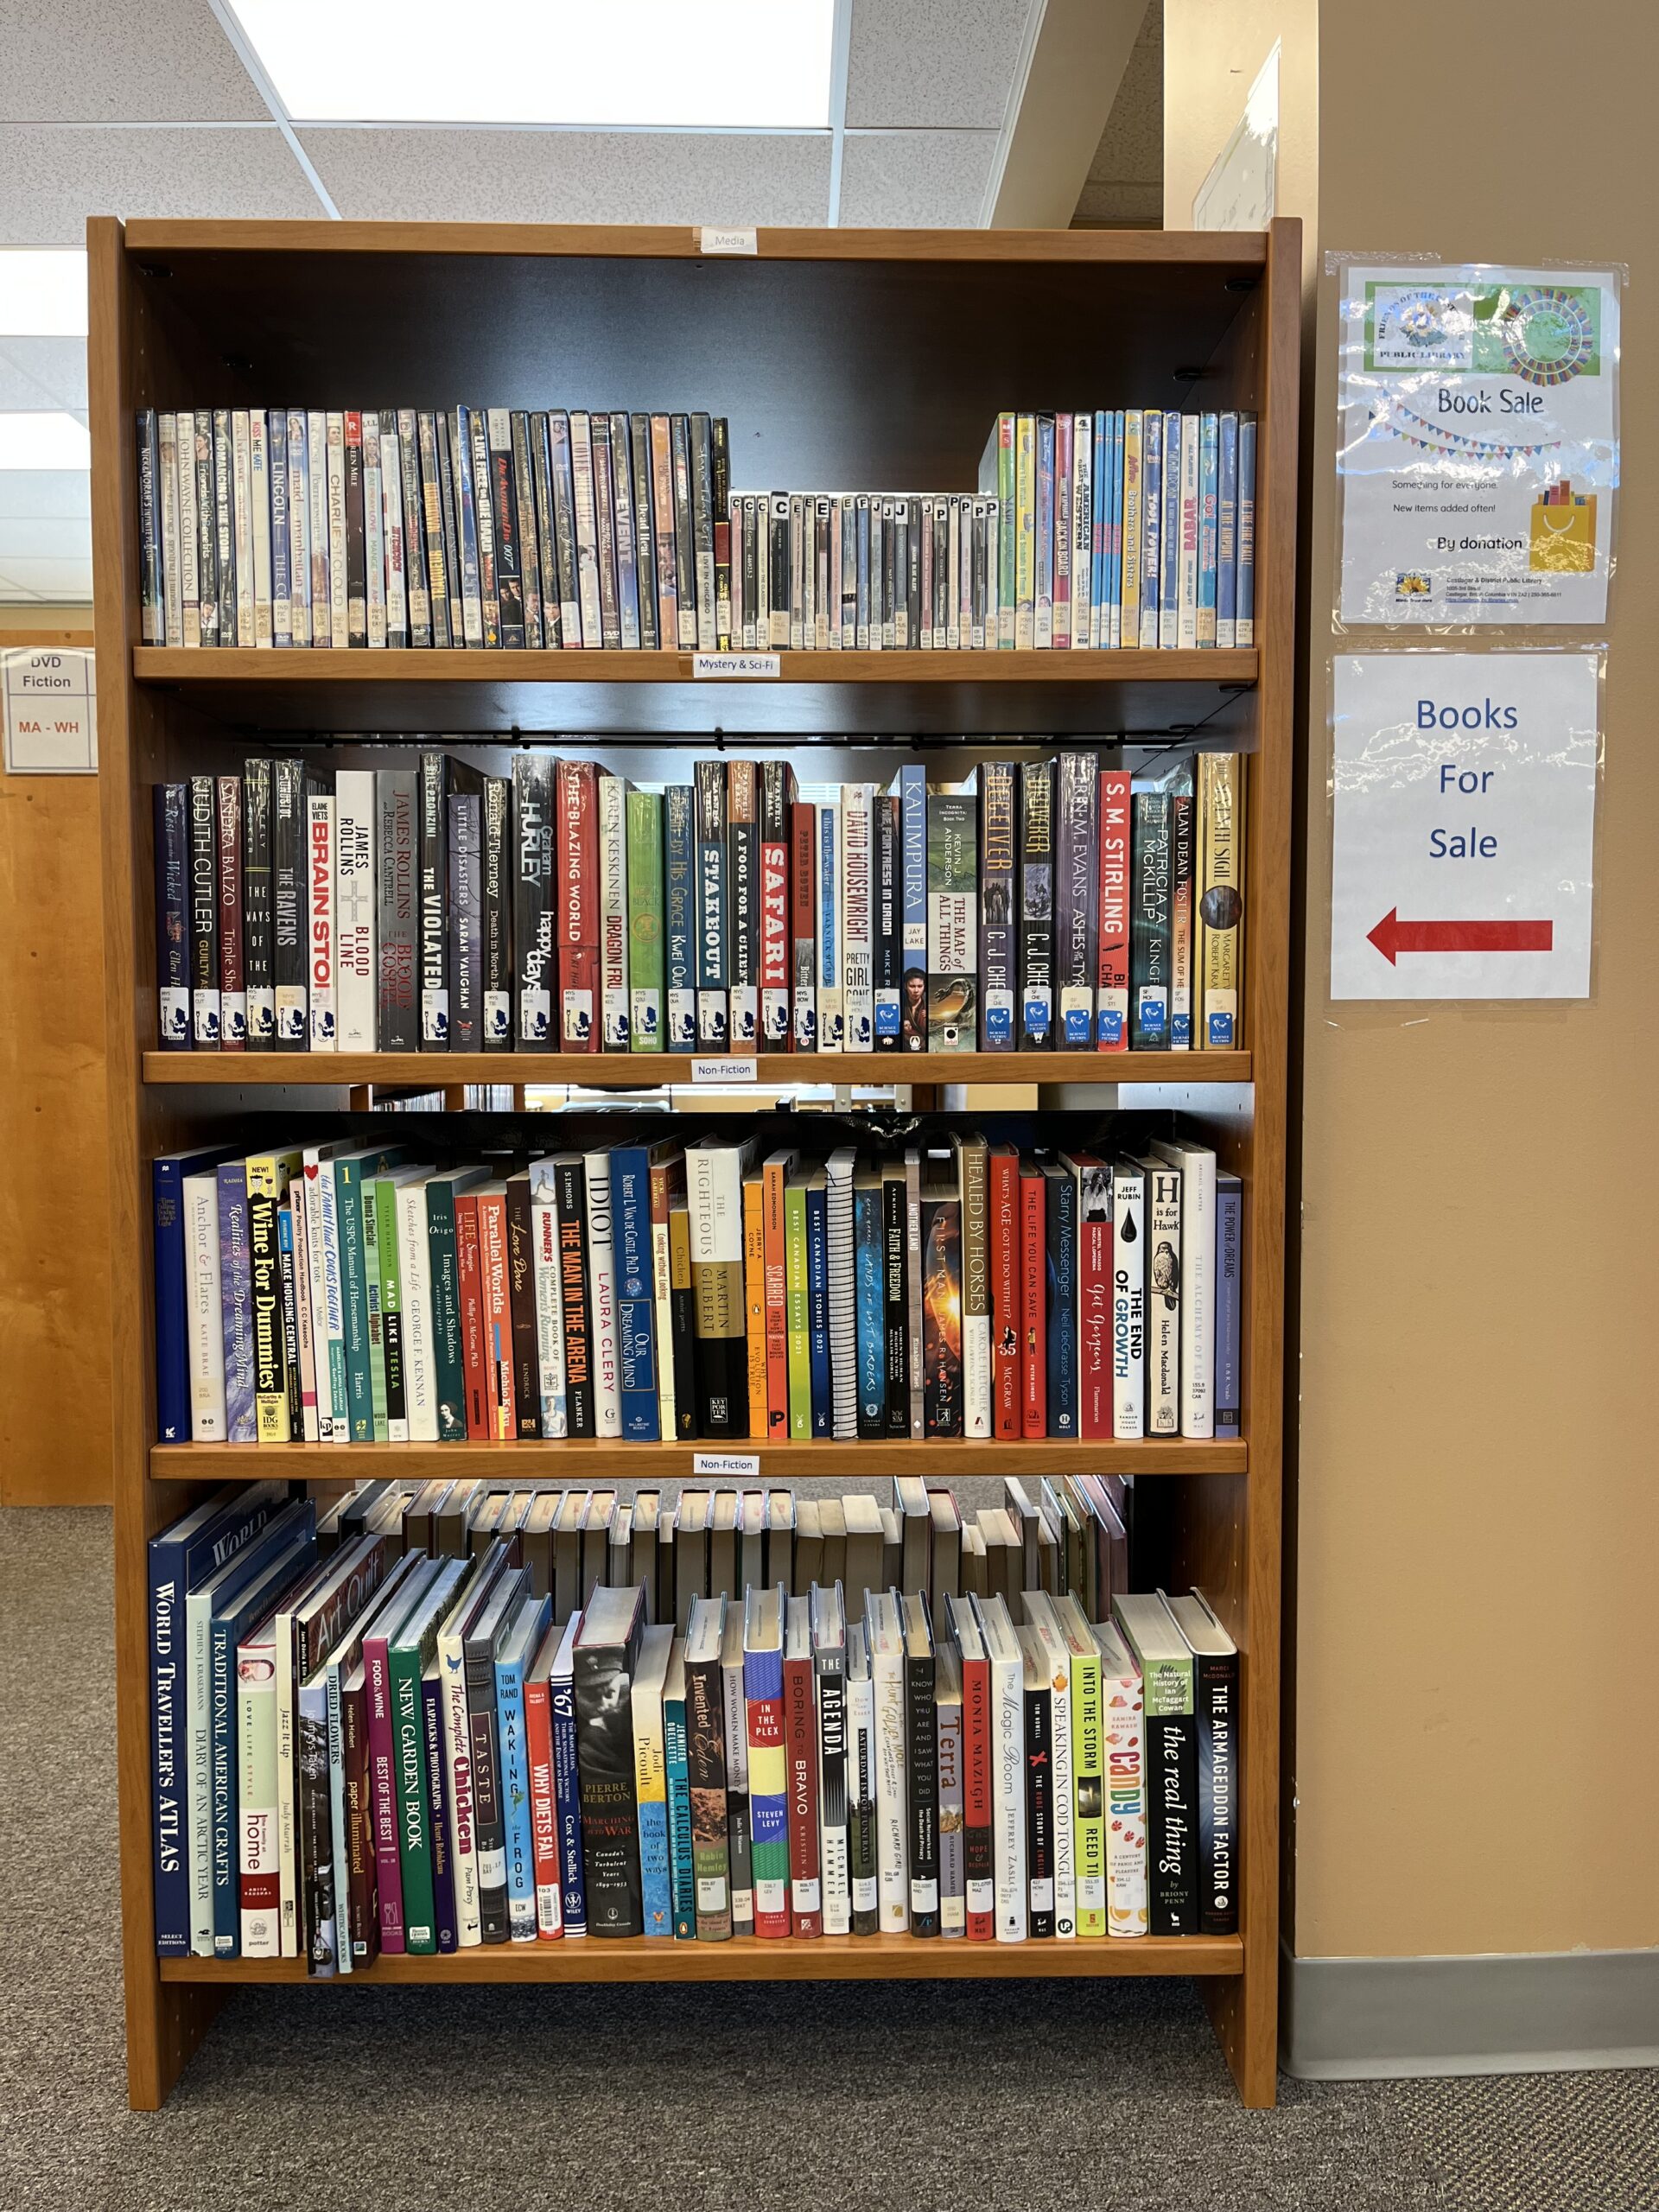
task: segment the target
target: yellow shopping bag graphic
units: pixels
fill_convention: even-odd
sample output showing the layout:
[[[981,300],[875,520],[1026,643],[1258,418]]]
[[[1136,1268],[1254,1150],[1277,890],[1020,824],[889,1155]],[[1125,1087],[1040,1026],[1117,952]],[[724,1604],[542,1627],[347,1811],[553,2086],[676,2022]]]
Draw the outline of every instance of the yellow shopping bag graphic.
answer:
[[[1596,495],[1573,495],[1569,480],[1548,487],[1535,501],[1531,511],[1529,569],[1535,571],[1591,573],[1595,564]]]

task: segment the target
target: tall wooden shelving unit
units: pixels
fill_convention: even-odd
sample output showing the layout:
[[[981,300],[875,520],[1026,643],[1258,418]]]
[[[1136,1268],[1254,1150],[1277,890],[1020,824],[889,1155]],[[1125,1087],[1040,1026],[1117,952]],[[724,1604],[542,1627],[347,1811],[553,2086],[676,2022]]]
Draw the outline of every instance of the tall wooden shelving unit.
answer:
[[[567,1943],[380,1960],[369,1981],[712,1980],[1194,1974],[1246,2103],[1270,2104],[1274,2091],[1284,1186],[1300,244],[1294,221],[1260,234],[760,231],[754,257],[703,259],[696,231],[301,223],[89,224],[92,477],[109,1001],[118,1695],[129,2081],[135,2107],[159,2107],[232,1982],[303,1979],[304,1961],[156,1960],[152,1934],[144,1543],[208,1484],[231,1475],[340,1478],[372,1467],[675,1480],[690,1472],[690,1447],[545,1445],[317,1449],[156,1446],[149,1158],[257,1114],[328,1115],[363,1103],[359,1084],[564,1081],[571,1064],[547,1055],[315,1057],[161,1054],[156,1049],[149,785],[238,761],[248,742],[348,729],[587,741],[645,732],[676,739],[950,734],[976,742],[1107,733],[1249,751],[1245,1013],[1242,1049],[1226,1055],[1041,1055],[903,1065],[912,1080],[1120,1081],[1122,1105],[1179,1108],[1243,1179],[1247,1197],[1243,1437],[1233,1443],[757,1446],[764,1476],[1040,1473],[1084,1463],[1156,1478],[1169,1574],[1212,1592],[1243,1651],[1241,1933],[1235,1938],[988,1945],[884,1938],[783,1944]],[[690,657],[671,653],[168,652],[140,645],[134,410],[191,404],[563,404],[588,397],[611,407],[709,406],[733,423],[733,484],[970,488],[997,408],[1105,402],[1258,410],[1256,647],[1235,652],[785,654],[777,682],[694,682]],[[582,1063],[582,1082],[624,1087],[684,1071],[597,1058]],[[892,1081],[901,1070],[878,1058],[839,1065],[841,1079]],[[763,1060],[761,1081],[806,1070]]]

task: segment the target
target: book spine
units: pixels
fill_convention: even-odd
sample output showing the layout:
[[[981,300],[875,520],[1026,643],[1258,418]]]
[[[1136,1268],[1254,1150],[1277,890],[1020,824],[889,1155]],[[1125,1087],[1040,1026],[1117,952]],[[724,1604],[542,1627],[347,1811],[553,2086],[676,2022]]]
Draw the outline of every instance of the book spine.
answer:
[[[735,759],[727,765],[727,893],[728,906],[728,1013],[727,1033],[731,1047],[756,1046],[759,1035],[762,950],[762,900],[757,764]]]
[[[1240,1040],[1239,995],[1242,973],[1243,901],[1243,760],[1238,754],[1200,754],[1197,799],[1199,842],[1195,973],[1198,1046],[1206,1050],[1230,1050]]]
[[[390,1655],[394,1817],[404,1908],[404,1948],[410,1955],[432,1955],[437,1951],[435,1892],[433,1878],[430,1811],[425,1770],[424,1716],[419,1653],[413,1645],[394,1648]]]
[[[280,1953],[280,1878],[276,1845],[276,1682],[268,1640],[243,1647],[238,1652],[238,1886],[240,1955],[245,1958],[277,1956]],[[160,1885],[162,1869],[170,1864],[164,1854],[157,1859],[157,1944],[160,1951],[169,1936]]]
[[[1217,1193],[1215,1282],[1215,1434],[1217,1438],[1239,1436],[1242,1400],[1241,1334],[1243,1228],[1243,1195],[1240,1182],[1232,1176],[1218,1176]]]
[[[418,919],[420,978],[420,1039],[422,1050],[449,1048],[451,1001],[448,927],[449,849],[448,797],[449,787],[448,757],[440,752],[423,752],[419,767]]]
[[[600,965],[600,895],[597,844],[597,772],[592,761],[559,760],[555,772],[556,806],[558,969],[560,996],[561,1049],[589,1053],[600,1050],[601,1006]]]
[[[571,1679],[556,1675],[550,1683],[555,1799],[557,1827],[561,1913],[564,1934],[574,1938],[588,1934],[585,1869],[575,1689]]]
[[[385,1637],[369,1637],[363,1645],[370,1784],[377,1895],[379,1948],[385,1954],[402,1954],[405,1949],[403,1904],[402,1866],[398,1837],[397,1796],[389,1647]]]
[[[1109,1440],[1113,1434],[1114,1307],[1112,1173],[1090,1158],[1078,1164],[1078,1433],[1085,1442]]]
[[[372,772],[341,771],[337,774],[334,829],[334,944],[338,1050],[365,1052],[377,1048],[377,963],[374,865],[376,842],[375,786]]]
[[[860,1440],[880,1439],[887,1433],[887,1334],[885,1308],[887,1268],[882,1188],[879,1183],[855,1190],[854,1198],[856,1313],[857,1432]]]
[[[1098,772],[1091,756],[1063,753],[1057,762],[1056,953],[1058,1009],[1058,1040],[1068,1048],[1089,1047],[1094,1041],[1096,969],[1096,902],[1098,868],[1096,816]]]
[[[1194,414],[1180,416],[1179,521],[1179,563],[1178,575],[1177,643],[1181,650],[1192,650],[1198,646],[1202,499],[1201,417]]]
[[[695,1941],[697,1931],[689,1775],[687,1707],[684,1700],[664,1697],[663,1713],[665,1779],[668,1808],[669,1872],[675,1939]]]
[[[664,901],[664,976],[668,1049],[677,1052],[693,1051],[696,1044],[696,930],[695,791],[690,785],[669,785],[663,794]]]
[[[791,964],[790,875],[790,797],[793,784],[792,772],[785,761],[767,760],[760,770],[760,1039],[765,1049],[786,1050],[790,1037],[790,984]]]
[[[697,1044],[709,1051],[724,1051],[728,1043],[728,942],[726,763],[718,760],[699,760],[695,765]]]
[[[1183,551],[1183,419],[1179,411],[1166,410],[1163,417],[1162,511],[1157,645],[1163,650],[1177,649],[1180,644]]]
[[[306,956],[310,1050],[332,1051],[337,1048],[338,1024],[335,957],[335,870],[336,801],[334,793],[312,791],[306,799]]]
[[[1021,772],[1020,844],[1020,1043],[1021,1051],[1047,1049],[1052,1041],[1055,1001],[1053,764],[1041,761],[1024,764]]]
[[[1022,1314],[1021,1408],[1023,1435],[1029,1440],[1047,1435],[1047,1267],[1046,1179],[1039,1171],[1020,1176],[1021,1241],[1020,1289]]]
[[[1148,1803],[1147,1858],[1151,1934],[1177,1936],[1198,1932],[1197,1760],[1197,1733],[1189,1680],[1181,1712],[1160,1711],[1158,1693],[1148,1688],[1145,1719],[1145,1748]]]
[[[505,1943],[511,1938],[511,1919],[507,1883],[506,1831],[500,1748],[500,1730],[493,1660],[488,1642],[467,1637],[465,1649],[467,1715],[473,1787],[474,1833],[481,1941],[486,1944]]]
[[[810,1052],[817,1048],[816,906],[815,891],[817,876],[817,808],[810,802],[796,801],[789,808],[790,860],[790,939],[792,1002],[789,1043],[791,1051]]]
[[[873,1682],[867,1666],[862,1674],[847,1680],[847,1719],[848,1860],[852,1931],[855,1936],[874,1936],[880,1929],[878,1837],[877,1766]]]
[[[842,949],[842,1020],[843,1050],[868,1053],[874,1047],[874,993],[873,925],[874,789],[870,785],[859,783],[842,786],[840,874],[842,885],[841,918]]]
[[[1017,1439],[1021,1433],[1020,1391],[1020,1345],[1021,1333],[1020,1179],[1017,1155],[1010,1149],[993,1152],[988,1161],[988,1241],[990,1255],[992,1433],[1001,1440]]]
[[[219,894],[216,830],[217,800],[214,779],[210,776],[192,776],[188,785],[188,920],[193,1037],[195,1047],[218,1049],[221,1041],[221,1005],[219,925]]]
[[[630,1008],[626,823],[627,786],[621,777],[602,772],[596,779],[596,855],[598,866],[598,952],[601,1050],[626,1052],[630,1047]]]
[[[814,1665],[810,1657],[785,1659],[783,1669],[783,1726],[786,1770],[790,1931],[798,1939],[817,1939],[825,1933],[819,1824],[820,1798]]]
[[[1129,1004],[1130,963],[1129,925],[1130,777],[1123,771],[1102,768],[1098,779],[1098,919],[1095,1044],[1103,1052],[1127,1051],[1130,1036]]]
[[[1104,1783],[1103,1820],[1105,1850],[1107,1933],[1116,1938],[1131,1938],[1148,1932],[1146,1745],[1142,1683],[1133,1667],[1126,1675],[1102,1673]]]
[[[1255,643],[1254,632],[1257,420],[1254,415],[1240,413],[1238,430],[1238,492],[1236,593],[1236,646],[1252,649]]]
[[[929,1052],[972,1052],[976,1040],[977,951],[976,902],[977,845],[976,799],[964,794],[931,794],[927,802],[927,1040]]]
[[[595,1434],[594,1386],[592,1370],[587,1268],[587,1178],[580,1156],[567,1156],[555,1162],[555,1183],[558,1211],[560,1284],[564,1341],[568,1427],[570,1437],[592,1439]]]
[[[753,1897],[753,1933],[760,1939],[786,1938],[791,1932],[788,1802],[788,1762],[785,1735],[783,1665],[776,1650],[745,1653],[744,1673],[747,1755],[747,1796]]]
[[[938,1793],[940,1933],[945,1938],[959,1938],[966,1935],[966,1913],[963,1826],[963,1715],[961,1702],[938,1705],[936,1719]]]
[[[886,1417],[883,1433],[890,1439],[903,1439],[910,1433],[910,1404],[907,1228],[906,1189],[901,1173],[894,1172],[882,1174],[881,1203],[884,1274],[883,1294]]]
[[[925,768],[918,764],[906,764],[899,772],[898,788],[902,908],[901,1044],[905,1051],[921,1052],[928,1048],[927,1019],[928,932],[929,919],[928,808]]]
[[[992,1307],[989,1226],[988,1151],[983,1139],[963,1144],[959,1152],[962,1250],[961,1270],[961,1319],[963,1433],[969,1438],[988,1438],[993,1433]]]
[[[925,1435],[933,1438],[961,1437],[963,1433],[963,1385],[962,1342],[962,1240],[960,1201],[953,1192],[949,1197],[925,1194],[922,1204],[923,1332],[924,1415]]]
[[[698,1146],[687,1154],[699,1397],[697,1410],[698,1433],[712,1439],[742,1438],[747,1430],[747,1394],[744,1356],[747,1350],[741,1154],[735,1147]]]
[[[178,782],[153,786],[158,1041],[167,1049],[188,1050],[193,1039],[188,889],[190,869],[188,785]]]
[[[626,855],[628,1012],[627,1030],[632,1052],[660,1052],[664,1046],[664,913],[662,798],[655,793],[629,790],[626,794]]]
[[[518,1042],[520,1049],[554,1050],[556,1035],[553,1008],[558,962],[556,949],[556,908],[553,887],[555,823],[555,764],[544,754],[519,754],[513,762],[512,839],[514,857],[512,937],[513,950]]]
[[[872,1653],[873,1721],[876,1770],[877,1868],[880,1929],[884,1933],[904,1933],[909,1926],[911,1901],[909,1853],[911,1834],[907,1793],[908,1768],[906,1737],[906,1681],[903,1656],[880,1656]]]
[[[922,1657],[910,1656],[906,1669],[906,1800],[909,1821],[908,1856],[910,1931],[916,1937],[937,1936],[940,1932],[938,1770],[933,1657],[931,1652]]]
[[[1111,1268],[1112,1296],[1111,1367],[1113,1395],[1113,1435],[1121,1440],[1137,1440],[1145,1434],[1146,1318],[1145,1303],[1146,1176],[1139,1168],[1121,1163],[1113,1175]]]
[[[247,999],[243,922],[242,794],[239,778],[222,775],[215,779],[218,923],[220,1044],[223,1050],[244,1050],[247,1043]]]
[[[979,1043],[986,1051],[1012,1051],[1015,1045],[1018,934],[1014,887],[1017,845],[1017,769],[1012,761],[988,760],[981,766],[982,842],[979,895],[981,1007]]]
[[[563,1327],[559,1224],[556,1187],[550,1179],[532,1184],[531,1217],[537,1363],[540,1380],[542,1434],[551,1440],[569,1434]]]
[[[538,1932],[537,1881],[530,1803],[530,1780],[523,1673],[520,1666],[502,1662],[495,1668],[509,1939],[513,1942],[535,1941]]]
[[[448,798],[448,893],[446,904],[447,952],[450,980],[449,1043],[451,1050],[477,1052],[483,1045],[482,1008],[484,964],[481,863],[481,794],[457,792]]]
[[[250,1050],[271,1050],[276,1030],[273,957],[272,865],[272,768],[268,759],[245,761],[241,781],[242,824],[240,841],[242,885],[242,931],[247,1046]]]
[[[1197,1724],[1198,1913],[1200,1932],[1209,1936],[1236,1934],[1238,1910],[1236,1885],[1238,1754],[1238,1662],[1236,1652],[1196,1655],[1194,1662],[1194,1694]]]
[[[834,1936],[851,1933],[852,1912],[849,1853],[848,1758],[848,1714],[842,1648],[823,1648],[815,1655],[816,1727],[813,1732],[817,1766],[817,1797],[821,1844],[823,1933]]]
[[[618,1281],[608,1154],[600,1150],[585,1155],[590,1360],[596,1436],[602,1439],[621,1436],[620,1372],[618,1338]]]
[[[897,1052],[901,1048],[903,957],[900,860],[899,802],[893,795],[877,795],[874,804],[875,839],[873,929],[874,940],[874,1041],[877,1052]]]
[[[733,1932],[728,1848],[727,1766],[724,1752],[723,1689],[718,1659],[709,1658],[687,1665],[687,1756],[696,1935],[699,1941],[727,1941]]]
[[[994,1721],[989,1663],[982,1656],[963,1660],[962,1734],[963,1857],[966,1936],[972,1941],[992,1941],[997,1931],[994,1800]]]
[[[551,1684],[545,1679],[526,1681],[524,1687],[525,1732],[533,1861],[537,1936],[543,1941],[558,1940],[563,1933],[556,1789],[555,1780]]]
[[[1025,1701],[1018,1656],[991,1666],[993,1829],[993,1849],[997,1941],[1006,1942],[1026,1941],[1028,1930],[1029,1903],[1027,1862]]]
[[[508,1308],[510,1315],[513,1389],[513,1437],[520,1440],[542,1437],[543,1379],[541,1376],[536,1302],[536,1243],[530,1181],[526,1176],[516,1175],[508,1179],[505,1198],[505,1249]]]
[[[766,1338],[766,1192],[763,1174],[751,1173],[745,1178],[742,1188],[744,1269],[745,1355],[747,1385],[747,1435],[754,1440],[766,1437],[770,1428]]]
[[[248,1201],[245,1170],[239,1160],[220,1166],[217,1175],[217,1194],[227,1441],[251,1444],[257,1437],[251,1261]]]
[[[1183,768],[1169,778],[1169,854],[1171,953],[1170,969],[1170,1047],[1177,1051],[1189,1051],[1193,1047],[1195,818],[1192,771]]]
[[[1029,1936],[1034,1939],[1052,1938],[1056,1932],[1053,1815],[1053,1781],[1051,1693],[1046,1685],[1024,1691],[1025,1808]]]
[[[1078,1433],[1077,1308],[1077,1208],[1076,1184],[1068,1174],[1046,1176],[1047,1393],[1048,1434],[1057,1437],[1076,1437]]]
[[[655,1299],[649,1158],[643,1147],[614,1148],[610,1161],[614,1252],[620,1434],[630,1442],[659,1441],[659,1418],[654,1337]]]
[[[1134,791],[1130,910],[1131,1048],[1166,1049],[1169,1039],[1171,962],[1170,800],[1167,791],[1137,787]]]
[[[442,1715],[441,1686],[435,1667],[428,1667],[421,1682],[423,1738],[423,1780],[426,1793],[434,1899],[434,1923],[437,1952],[452,1955],[459,1948],[454,1853],[445,1815],[447,1756]]]

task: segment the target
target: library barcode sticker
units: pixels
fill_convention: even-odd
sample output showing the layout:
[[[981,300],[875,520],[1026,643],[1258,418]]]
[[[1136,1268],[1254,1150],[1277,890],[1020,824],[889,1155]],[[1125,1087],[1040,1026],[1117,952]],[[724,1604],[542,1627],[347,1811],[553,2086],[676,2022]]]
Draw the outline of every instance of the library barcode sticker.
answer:
[[[700,1451],[693,1453],[693,1479],[729,1480],[758,1479],[760,1475],[760,1461],[759,1453],[744,1454]]]
[[[711,1084],[720,1086],[755,1083],[757,1079],[757,1065],[753,1057],[734,1056],[693,1057],[690,1065],[690,1077],[694,1085]]]
[[[734,255],[753,256],[758,253],[757,232],[754,227],[700,226],[700,251],[706,255]]]
[[[781,671],[780,655],[774,653],[741,652],[700,652],[694,656],[693,676],[696,679],[761,679],[779,677]]]

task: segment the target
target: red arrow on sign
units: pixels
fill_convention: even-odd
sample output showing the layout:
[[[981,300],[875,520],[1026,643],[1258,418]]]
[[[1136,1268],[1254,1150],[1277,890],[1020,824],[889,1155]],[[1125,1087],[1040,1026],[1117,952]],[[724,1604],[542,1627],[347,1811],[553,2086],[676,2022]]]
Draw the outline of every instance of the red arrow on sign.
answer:
[[[1393,966],[1401,951],[1421,953],[1475,953],[1515,951],[1550,951],[1553,948],[1553,920],[1496,921],[1400,921],[1396,910],[1391,910],[1368,935],[1368,939]]]

